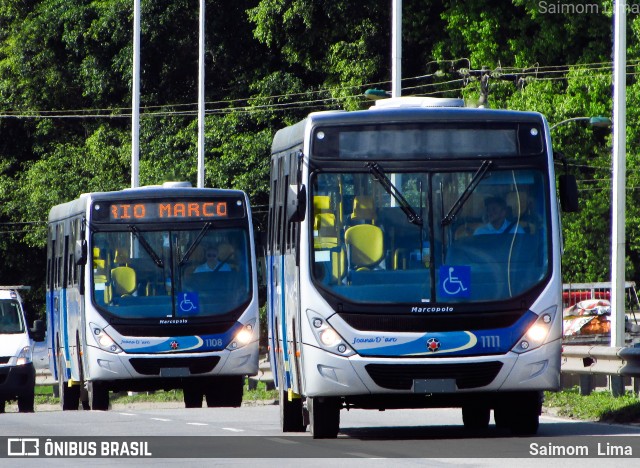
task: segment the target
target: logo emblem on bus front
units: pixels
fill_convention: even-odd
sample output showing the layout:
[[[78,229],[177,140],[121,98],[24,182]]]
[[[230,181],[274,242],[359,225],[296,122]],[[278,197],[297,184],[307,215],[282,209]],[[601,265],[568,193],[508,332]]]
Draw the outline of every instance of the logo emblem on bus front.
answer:
[[[441,345],[438,339],[434,338],[429,338],[426,345],[427,349],[432,352],[436,352],[440,347]]]
[[[179,343],[175,340],[170,343],[170,345],[171,349],[175,350],[176,349],[179,347]]]

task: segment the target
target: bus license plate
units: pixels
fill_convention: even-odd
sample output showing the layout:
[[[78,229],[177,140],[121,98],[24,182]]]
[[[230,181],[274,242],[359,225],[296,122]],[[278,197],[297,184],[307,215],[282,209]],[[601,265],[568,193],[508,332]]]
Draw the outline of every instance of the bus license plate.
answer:
[[[413,384],[413,393],[448,393],[457,391],[457,388],[455,379],[414,379]]]
[[[160,377],[185,377],[190,376],[189,368],[184,368],[160,368]]]

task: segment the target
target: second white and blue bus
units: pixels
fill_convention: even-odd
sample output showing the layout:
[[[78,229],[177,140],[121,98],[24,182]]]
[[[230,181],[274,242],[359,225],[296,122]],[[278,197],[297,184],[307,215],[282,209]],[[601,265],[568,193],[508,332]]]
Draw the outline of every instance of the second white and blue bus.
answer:
[[[46,307],[51,372],[58,383],[61,405],[64,410],[87,409],[108,410],[110,391],[143,391],[183,389],[185,407],[202,407],[204,398],[208,406],[240,406],[242,399],[244,377],[258,372],[258,307],[255,252],[250,205],[247,195],[242,191],[183,187],[176,183],[111,192],[83,194],[76,200],[53,207],[48,220]]]
[[[553,154],[548,124],[539,113],[465,108],[461,100],[398,99],[381,100],[369,110],[318,112],[276,133],[272,146],[267,263],[270,358],[280,395],[280,418],[283,431],[304,431],[308,425],[315,438],[337,437],[341,409],[359,408],[370,409],[460,407],[466,428],[487,428],[492,410],[496,425],[510,429],[515,434],[533,434],[538,428],[543,391],[559,389],[562,325],[561,232]],[[505,219],[488,235],[486,208],[495,201]],[[576,204],[575,179],[565,176],[562,192],[568,207]]]

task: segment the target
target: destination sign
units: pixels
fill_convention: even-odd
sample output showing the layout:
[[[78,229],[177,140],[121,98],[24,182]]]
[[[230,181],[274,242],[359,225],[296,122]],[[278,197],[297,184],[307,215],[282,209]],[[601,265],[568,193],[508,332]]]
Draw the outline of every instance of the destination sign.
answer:
[[[478,159],[542,155],[544,148],[544,134],[540,123],[499,122],[463,123],[465,122],[441,123],[409,122],[317,127],[313,132],[311,158],[341,159],[398,160],[465,158],[474,158]]]
[[[244,211],[240,200],[172,200],[170,201],[143,201],[139,202],[125,201],[96,202],[93,207],[94,221],[111,222],[142,222],[220,220],[232,218],[236,219],[244,216]]]

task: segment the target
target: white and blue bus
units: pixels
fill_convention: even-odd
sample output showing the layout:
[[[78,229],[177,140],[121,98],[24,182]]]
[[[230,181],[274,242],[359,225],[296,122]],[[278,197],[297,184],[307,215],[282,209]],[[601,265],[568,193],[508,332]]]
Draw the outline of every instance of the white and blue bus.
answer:
[[[282,431],[305,431],[307,424],[315,438],[337,437],[341,408],[378,409],[441,407],[461,407],[465,428],[487,428],[493,409],[495,424],[522,435],[537,432],[543,392],[559,388],[561,353],[561,231],[549,126],[539,113],[465,108],[462,101],[401,98],[378,101],[370,110],[318,112],[276,133],[272,146],[269,217],[267,245],[268,319],[270,358],[280,396]],[[568,206],[576,203],[575,179],[561,175],[561,189]]]
[[[51,371],[58,385],[63,410],[87,409],[108,410],[110,391],[144,391],[183,389],[185,407],[202,407],[205,398],[208,406],[241,406],[244,376],[257,374],[258,368],[258,307],[255,253],[250,204],[244,191],[192,188],[188,184],[168,183],[161,185],[111,192],[82,194],[77,200],[52,207],[48,222],[46,298],[48,341]]]

